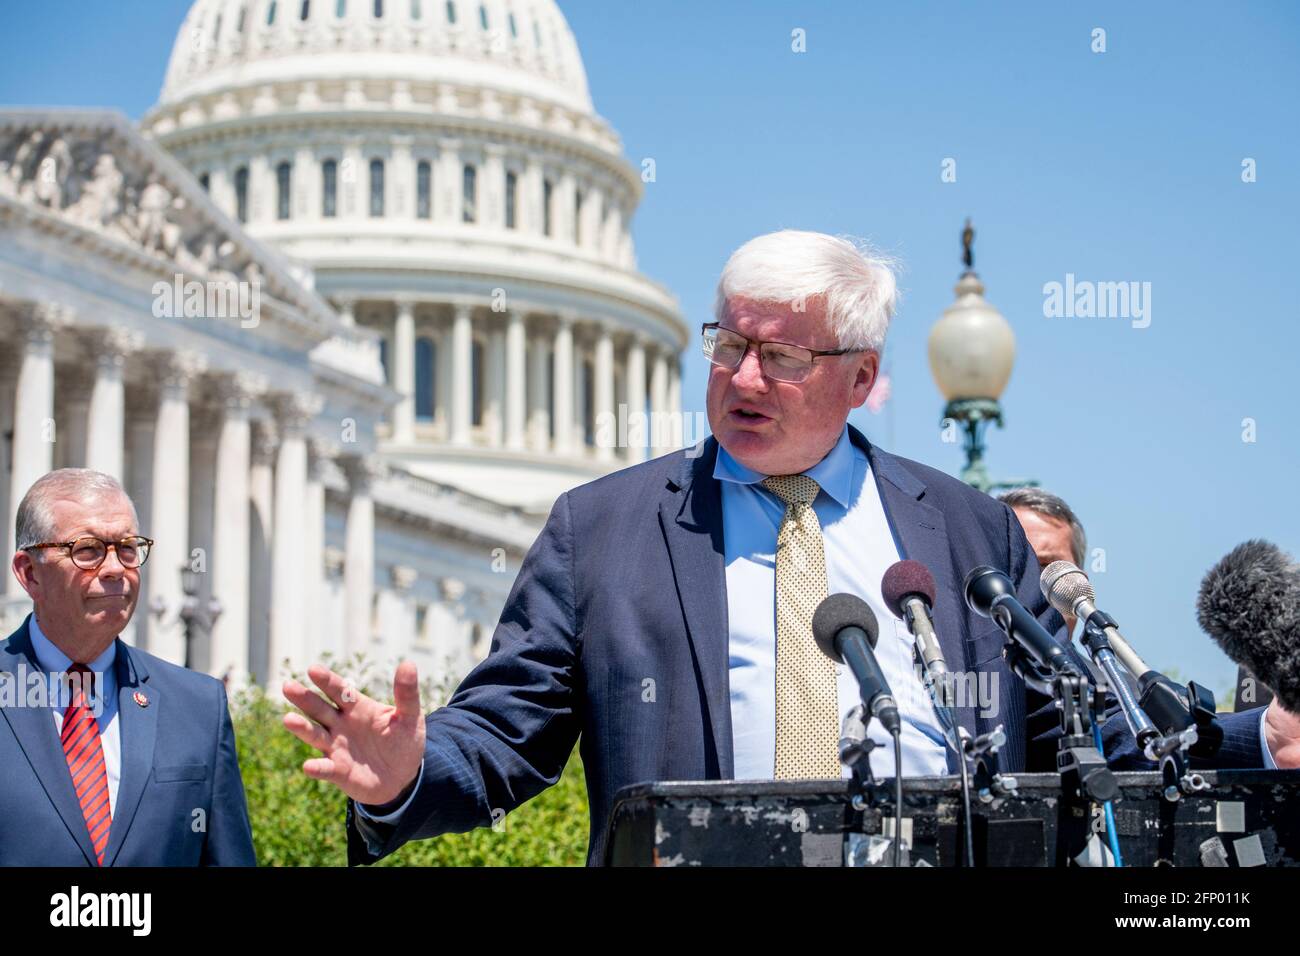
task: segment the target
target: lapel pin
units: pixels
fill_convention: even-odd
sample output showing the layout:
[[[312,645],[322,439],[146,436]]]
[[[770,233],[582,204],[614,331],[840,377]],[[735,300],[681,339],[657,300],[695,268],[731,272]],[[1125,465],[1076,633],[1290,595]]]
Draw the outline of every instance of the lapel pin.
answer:
[[[146,695],[139,691],[133,692],[133,698],[136,704],[142,708],[149,706],[149,700]]]

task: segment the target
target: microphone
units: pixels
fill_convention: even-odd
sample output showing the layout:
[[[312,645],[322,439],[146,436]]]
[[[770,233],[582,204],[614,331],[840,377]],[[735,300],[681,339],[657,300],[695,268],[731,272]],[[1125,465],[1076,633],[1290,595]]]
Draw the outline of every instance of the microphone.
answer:
[[[989,566],[978,566],[966,576],[963,590],[967,606],[977,614],[991,619],[1039,665],[1055,674],[1081,676],[1078,668],[1062,646],[1039,624],[1037,620],[1016,598],[1014,585],[1007,575]]]
[[[936,587],[932,572],[923,564],[914,560],[902,560],[892,565],[884,574],[881,585],[882,595],[886,605],[895,616],[906,621],[914,639],[914,649],[919,671],[932,700],[936,713],[949,736],[949,742],[958,752],[962,753],[953,702],[954,686],[932,622],[931,613],[935,601]]]
[[[891,691],[875,657],[874,648],[878,638],[878,623],[875,614],[865,602],[851,594],[841,593],[828,596],[818,607],[812,621],[813,636],[820,650],[837,663],[847,664],[858,681],[862,700],[868,712],[877,718],[891,734],[898,735],[901,731],[899,713]]]
[[[1095,592],[1086,574],[1071,562],[1062,560],[1053,562],[1040,575],[1040,587],[1044,595],[1056,610],[1066,617],[1072,616],[1087,621],[1099,614],[1096,623],[1106,636],[1115,654],[1128,671],[1138,678],[1152,670],[1141,658],[1121,635],[1114,620],[1099,611],[1095,603]]]
[[[1300,566],[1274,544],[1255,538],[1236,547],[1208,572],[1202,582],[1197,603],[1198,623],[1233,661],[1245,666],[1271,690],[1284,708],[1300,714]]]

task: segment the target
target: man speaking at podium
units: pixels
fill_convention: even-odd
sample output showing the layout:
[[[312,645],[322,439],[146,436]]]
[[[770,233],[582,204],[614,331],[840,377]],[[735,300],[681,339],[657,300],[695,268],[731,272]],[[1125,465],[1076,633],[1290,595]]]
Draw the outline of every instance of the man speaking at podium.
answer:
[[[1038,564],[1011,509],[950,476],[878,449],[846,422],[874,387],[896,293],[891,265],[843,238],[786,230],[753,239],[733,254],[719,281],[715,320],[702,328],[703,348],[711,361],[706,407],[713,437],[697,447],[622,470],[561,495],[521,568],[485,659],[466,677],[447,706],[422,717],[415,665],[403,661],[394,678],[395,707],[381,706],[318,664],[308,672],[330,702],[290,680],[285,695],[306,714],[286,714],[285,727],[324,754],[303,764],[308,776],[333,782],[348,795],[349,862],[373,862],[410,840],[485,826],[558,780],[578,736],[588,782],[591,823],[588,863],[601,862],[614,793],[626,785],[655,780],[838,779],[841,717],[859,701],[854,679],[817,650],[811,631],[812,614],[827,594],[848,591],[868,602],[881,623],[877,657],[900,705],[904,775],[938,774],[955,770],[923,690],[912,672],[910,635],[886,607],[880,591],[883,572],[902,557],[925,563],[936,578],[935,626],[950,670],[977,673],[996,695],[987,708],[961,707],[957,716],[975,734],[1005,725],[1004,771],[1051,769],[1026,764],[1058,722],[1050,702],[1027,689],[1002,660],[1003,632],[968,610],[959,590],[966,571],[987,564],[1010,574],[1022,603],[1055,633],[1062,623],[1040,593]],[[1241,766],[1262,766],[1257,713],[1226,729]],[[1118,715],[1103,727],[1107,753],[1117,766],[1143,764]],[[871,757],[878,776],[894,776],[893,750],[882,746]]]

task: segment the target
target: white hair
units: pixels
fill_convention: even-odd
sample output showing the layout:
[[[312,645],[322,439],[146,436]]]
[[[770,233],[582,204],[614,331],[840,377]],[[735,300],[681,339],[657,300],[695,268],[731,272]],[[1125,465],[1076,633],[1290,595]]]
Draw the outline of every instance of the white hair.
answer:
[[[732,254],[719,279],[714,311],[717,322],[725,319],[727,299],[741,296],[759,302],[801,306],[813,297],[824,296],[827,318],[841,348],[882,351],[889,324],[899,297],[895,280],[896,261],[877,252],[861,240],[806,231],[782,230],[751,239]]]
[[[52,511],[53,502],[62,499],[73,499],[93,501],[120,495],[131,505],[133,518],[138,528],[138,521],[134,504],[120,483],[110,475],[86,468],[64,468],[49,472],[36,481],[25,494],[19,505],[16,515],[16,546],[18,550],[37,544],[49,542],[56,533]]]

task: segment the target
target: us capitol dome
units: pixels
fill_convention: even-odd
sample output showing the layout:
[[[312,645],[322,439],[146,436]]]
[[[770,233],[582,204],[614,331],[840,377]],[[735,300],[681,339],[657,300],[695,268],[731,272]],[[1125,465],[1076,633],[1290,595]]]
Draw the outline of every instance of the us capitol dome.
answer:
[[[556,4],[542,0],[198,0],[178,33],[159,103],[143,120],[141,129],[189,168],[220,208],[297,263],[345,322],[378,331],[386,380],[402,397],[379,432],[383,454],[417,472],[541,514],[568,487],[669,448],[665,430],[621,447],[598,439],[598,415],[635,411],[680,412],[680,356],[687,334],[672,294],[637,271],[629,223],[643,190],[640,170],[624,160],[618,135],[594,110],[578,44]]]

